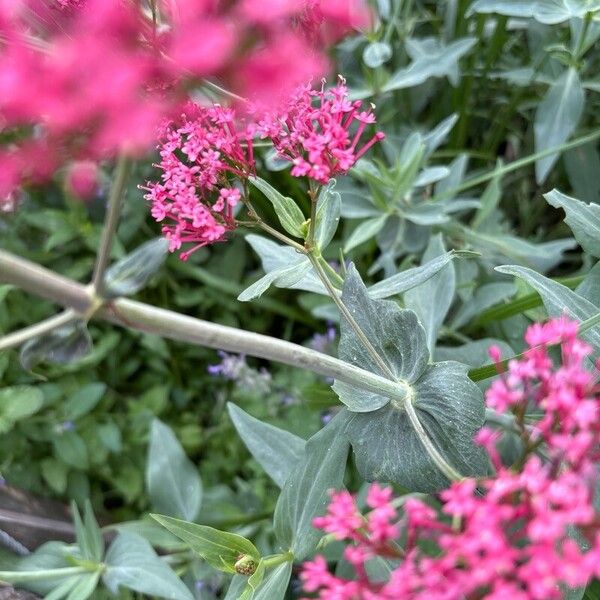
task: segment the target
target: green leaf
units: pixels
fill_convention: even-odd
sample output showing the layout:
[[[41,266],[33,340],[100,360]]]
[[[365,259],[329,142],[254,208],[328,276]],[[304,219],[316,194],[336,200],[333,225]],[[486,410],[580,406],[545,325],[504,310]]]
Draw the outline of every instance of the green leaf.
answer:
[[[255,572],[251,576],[246,579],[247,583],[241,594],[237,600],[253,600],[256,591],[258,587],[263,581],[265,573],[265,568],[263,559],[261,560],[258,565]]]
[[[304,226],[305,218],[302,212],[293,199],[288,197],[284,196],[267,182],[259,177],[250,177],[249,182],[263,193],[272,204],[275,211],[282,225],[287,232],[296,237],[303,238],[305,233],[305,228]]]
[[[162,237],[148,241],[113,265],[106,272],[104,279],[107,298],[132,295],[144,288],[148,281],[158,270],[164,262],[168,254],[168,241]]]
[[[555,189],[550,192],[543,195],[548,203],[556,208],[561,208],[565,211],[566,215],[565,221],[569,226],[573,232],[578,242],[585,251],[595,257],[600,257],[600,205],[596,204],[589,204],[565,195]]]
[[[151,426],[146,473],[146,483],[153,509],[169,515],[188,520],[196,519],[200,511],[202,499],[202,483],[196,467],[187,457],[181,445],[170,428],[155,417]]]
[[[313,528],[312,522],[315,517],[323,513],[328,502],[328,490],[339,489],[342,485],[349,447],[348,441],[343,434],[344,418],[338,415],[325,427],[308,440],[303,457],[292,476],[287,479],[276,506],[274,519],[275,531],[279,542],[283,547],[292,551],[296,560],[302,560],[315,549],[321,536],[320,532]]]
[[[528,268],[511,265],[495,267],[498,272],[519,277],[525,281],[539,293],[550,317],[558,317],[565,315],[580,322],[595,316],[598,312],[598,306],[561,284],[545,277]],[[600,353],[600,327],[596,326],[582,333],[581,337],[592,345]]]
[[[326,295],[326,290],[314,272],[307,257],[288,246],[278,244],[264,237],[251,234],[244,237],[260,257],[263,268],[267,275],[239,295],[238,300],[247,301],[262,294],[272,284],[281,287],[288,287],[292,289],[300,289]]]
[[[86,470],[89,466],[89,460],[88,451],[85,443],[79,434],[71,430],[66,430],[53,438],[53,444],[55,453],[57,457],[67,464],[77,469]]]
[[[335,190],[336,186],[336,180],[331,179],[327,186],[322,187],[319,196],[317,203],[315,233],[315,239],[317,247],[322,251],[326,249],[336,232],[339,224],[341,212],[341,196],[339,192]]]
[[[293,566],[291,561],[289,561],[277,566],[269,572],[261,585],[256,592],[253,600],[284,600],[291,576]]]
[[[253,456],[277,485],[281,488],[302,457],[306,443],[303,439],[288,432],[256,419],[232,403],[228,403],[228,409],[230,417],[238,433]]]
[[[88,413],[94,408],[103,397],[107,388],[106,384],[97,382],[85,385],[72,394],[66,399],[65,403],[61,408],[65,420],[74,421]]]
[[[417,315],[426,332],[427,344],[430,354],[433,353],[439,330],[451,306],[454,296],[456,284],[456,277],[454,267],[450,262],[447,268],[442,270],[430,278],[426,282],[407,291],[404,297],[406,307],[413,310]],[[422,260],[423,266],[436,258],[444,255],[445,251],[441,233],[431,238]]]
[[[444,459],[464,476],[483,475],[489,470],[485,452],[473,443],[473,437],[483,424],[485,412],[482,394],[476,384],[469,380],[466,366],[456,362],[444,362],[431,365],[413,386],[412,405],[427,436]],[[412,491],[433,492],[441,490],[449,484],[448,480],[438,469],[415,432],[402,403],[392,402],[377,411],[368,413],[348,413],[349,418],[346,430],[355,454],[357,467],[362,477],[368,481],[390,481]]]
[[[260,559],[260,554],[254,545],[247,539],[239,535],[218,530],[207,526],[191,523],[161,515],[150,515],[158,522],[176,536],[185,542],[191,550],[195,552],[216,569],[231,573],[235,572],[234,566],[239,559],[240,555],[254,557],[258,563]]]
[[[23,368],[29,371],[42,362],[46,362],[64,365],[76,362],[89,354],[92,350],[93,344],[85,322],[79,321],[55,330],[49,334],[30,340],[23,345],[20,352],[20,361]]]
[[[0,433],[7,433],[17,422],[26,418],[38,412],[43,405],[44,399],[42,392],[37,388],[30,386],[14,386],[0,389]]]
[[[576,289],[576,293],[585,299],[597,306],[600,306],[600,262],[595,265]]]
[[[66,600],[86,600],[93,594],[97,587],[102,572],[99,569],[98,571],[78,577],[76,583],[66,598]]]
[[[365,220],[354,230],[347,240],[344,246],[344,252],[347,253],[364,242],[373,238],[379,233],[385,224],[388,218],[387,213],[379,216]]]
[[[590,143],[568,151],[564,155],[564,161],[569,180],[577,198],[581,198],[583,201],[591,203],[600,203],[600,182],[595,174],[600,173],[600,155],[595,143]]]
[[[429,358],[425,332],[413,311],[401,309],[394,301],[371,299],[354,265],[350,265],[343,289],[342,300],[366,337],[397,379],[411,383],[417,380],[426,368]],[[339,347],[339,357],[344,361],[382,376],[387,376],[371,355],[353,328],[342,315],[341,320],[341,335]],[[351,411],[366,412],[377,410],[390,401],[388,396],[356,388],[340,381],[336,381],[333,387],[340,399]]]
[[[494,13],[512,17],[529,18],[535,14],[536,0],[477,0],[471,4],[466,16],[469,16],[476,12],[479,13]]]
[[[101,563],[104,553],[104,543],[100,529],[94,515],[91,504],[88,499],[85,503],[84,516],[83,522],[76,504],[72,502],[71,507],[75,528],[77,544],[84,559],[96,563]]]
[[[535,148],[537,152],[560,145],[567,141],[578,125],[583,111],[585,101],[584,92],[577,71],[573,68],[569,68],[563,74],[550,88],[537,109],[534,122]],[[538,184],[544,181],[558,158],[558,153],[541,159],[536,162],[536,180]]]
[[[165,562],[159,558],[147,541],[132,533],[120,533],[111,545],[106,555],[105,568],[102,578],[105,585],[113,594],[117,594],[121,586],[137,592],[171,600],[194,600],[194,596]]]
[[[374,299],[381,299],[396,295],[400,295],[409,290],[424,283],[441,271],[454,259],[459,258],[473,258],[479,255],[476,253],[465,251],[458,251],[452,250],[438,256],[418,267],[411,268],[400,272],[377,283],[368,288],[369,296]]]
[[[394,73],[383,87],[382,91],[386,92],[394,90],[407,88],[422,84],[431,77],[442,77],[447,76],[455,86],[458,82],[458,62],[475,44],[477,40],[473,37],[468,37],[453,41],[447,45],[440,43],[436,38],[411,39],[406,41],[406,49],[413,61],[409,66],[400,69]]]

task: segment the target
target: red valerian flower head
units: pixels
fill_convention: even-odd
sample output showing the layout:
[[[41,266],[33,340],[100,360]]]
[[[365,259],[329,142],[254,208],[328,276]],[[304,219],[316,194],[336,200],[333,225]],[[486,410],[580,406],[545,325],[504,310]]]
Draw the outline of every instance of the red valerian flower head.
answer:
[[[169,243],[171,252],[181,249],[184,244],[195,244],[192,248],[181,253],[180,257],[185,260],[196,250],[208,244],[224,240],[227,232],[235,228],[233,210],[240,200],[241,194],[235,183],[246,179],[255,172],[252,139],[243,126],[238,130],[235,110],[217,105],[209,107],[190,105],[178,123],[169,123],[163,126],[159,148],[161,160],[157,167],[163,171],[161,182],[151,182],[147,184],[145,198],[151,202],[151,214],[159,222],[164,222],[162,230]]]
[[[322,90],[314,90],[309,86],[303,86],[294,93],[288,103],[279,111],[265,114],[256,128],[262,138],[271,138],[279,155],[292,163],[291,175],[298,177],[307,177],[325,185],[331,177],[347,173],[361,156],[378,141],[385,137],[384,133],[378,132],[365,142],[361,140],[367,126],[376,123],[373,107],[363,110],[361,101],[350,101],[345,81],[341,78],[334,88],[326,89],[323,82]]]

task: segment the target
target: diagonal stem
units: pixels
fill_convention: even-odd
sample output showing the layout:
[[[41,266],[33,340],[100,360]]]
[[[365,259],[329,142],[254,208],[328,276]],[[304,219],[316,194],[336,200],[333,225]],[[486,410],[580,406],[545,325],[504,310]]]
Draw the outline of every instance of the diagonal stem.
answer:
[[[319,261],[311,251],[308,256],[318,276],[343,316],[348,322],[365,348],[387,378],[393,381],[398,381],[388,365],[379,354],[365,334],[341,298],[339,292],[334,288]]]
[[[75,310],[69,308],[61,313],[53,316],[45,320],[16,332],[6,335],[0,339],[0,352],[19,346],[31,339],[42,336],[58,328],[71,323],[79,317]]]
[[[126,156],[120,156],[117,162],[114,179],[109,196],[108,205],[102,235],[94,269],[92,284],[97,295],[103,297],[104,289],[104,278],[105,272],[110,260],[110,255],[115,234],[118,226],[126,183],[131,167],[131,162]]]

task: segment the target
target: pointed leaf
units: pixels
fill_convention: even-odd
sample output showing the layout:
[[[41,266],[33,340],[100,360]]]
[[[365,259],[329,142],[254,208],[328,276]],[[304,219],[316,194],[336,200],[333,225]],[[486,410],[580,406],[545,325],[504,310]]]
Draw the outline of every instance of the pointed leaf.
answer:
[[[85,322],[79,321],[57,329],[46,335],[30,340],[23,345],[20,352],[20,361],[23,368],[29,371],[42,362],[47,362],[57,364],[69,364],[77,361],[88,355],[92,350],[93,344]]]
[[[342,485],[349,447],[348,442],[342,432],[345,417],[338,415],[324,428],[308,440],[303,457],[295,472],[286,481],[276,506],[274,520],[276,535],[282,547],[291,549],[296,560],[302,560],[315,549],[322,534],[312,526],[313,519],[324,512],[329,499],[328,490],[339,489]]]
[[[189,520],[193,520],[199,515],[202,499],[202,483],[196,467],[188,458],[172,430],[158,419],[154,419],[151,428],[146,474],[147,489],[154,509],[170,515]]]
[[[253,600],[284,600],[291,576],[293,567],[292,562],[286,562],[279,565],[269,572],[261,585],[256,592]]]
[[[598,313],[598,307],[575,292],[561,284],[545,277],[528,268],[512,265],[496,267],[499,272],[519,277],[525,281],[539,293],[550,317],[558,317],[565,315],[573,319],[583,321],[592,317]],[[591,344],[596,350],[600,352],[600,327],[596,326],[582,333],[581,337]]]
[[[151,515],[154,519],[176,536],[185,542],[191,550],[195,552],[216,569],[231,573],[235,573],[234,567],[240,556],[243,555],[255,558],[258,563],[260,559],[260,554],[254,545],[247,539],[239,535],[218,530],[211,527],[200,525],[161,515]]]
[[[232,403],[228,403],[229,414],[238,433],[253,456],[277,485],[282,488],[290,473],[294,470],[303,454],[306,443],[303,439],[288,432],[256,419]]]
[[[107,298],[132,295],[140,291],[163,264],[168,254],[168,241],[164,238],[156,238],[145,243],[128,255],[109,268],[105,274],[104,281]]]
[[[424,283],[407,291],[404,297],[406,307],[413,310],[417,315],[426,332],[428,349],[432,355],[439,330],[449,310],[453,300],[456,284],[456,277],[454,267],[450,262],[448,267],[430,278]],[[423,256],[423,265],[445,254],[441,233],[431,238],[427,249]]]
[[[305,230],[304,226],[305,218],[302,212],[293,199],[284,196],[267,182],[259,177],[250,177],[249,182],[263,193],[272,204],[281,224],[287,232],[296,237],[303,238]]]
[[[578,242],[586,252],[596,257],[600,257],[600,205],[596,204],[589,204],[563,194],[556,189],[544,195],[544,197],[548,203],[556,208],[560,208],[564,209],[566,216],[565,221],[569,226],[573,232]]]
[[[328,185],[322,188],[318,198],[316,215],[315,236],[315,240],[318,248],[322,251],[328,246],[336,232],[339,224],[341,212],[341,195],[336,189],[336,180],[331,180]]]
[[[407,291],[424,283],[441,271],[455,258],[466,258],[477,257],[476,253],[465,251],[459,251],[451,250],[432,259],[425,263],[421,266],[408,269],[381,281],[368,288],[369,296],[375,299],[380,299],[402,294]]]
[[[577,71],[573,68],[569,68],[563,74],[550,88],[536,111],[534,127],[535,141],[535,148],[537,152],[560,145],[567,141],[576,128],[582,115],[585,100],[584,93]],[[559,153],[540,159],[536,163],[536,182],[542,183],[559,157]]]
[[[364,221],[351,233],[344,246],[344,252],[347,253],[364,242],[374,238],[384,226],[388,217],[387,213]]]

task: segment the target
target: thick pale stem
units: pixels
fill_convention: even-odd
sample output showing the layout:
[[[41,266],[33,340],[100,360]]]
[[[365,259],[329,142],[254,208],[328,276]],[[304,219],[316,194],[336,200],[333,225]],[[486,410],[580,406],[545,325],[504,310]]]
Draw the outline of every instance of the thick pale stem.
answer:
[[[78,317],[77,313],[73,309],[68,309],[63,312],[34,325],[0,338],[0,351],[2,351],[19,346],[31,339],[42,336],[58,328],[75,321]]]
[[[334,378],[359,388],[386,395],[398,401],[404,401],[405,389],[392,381],[327,355],[302,346],[267,336],[212,323],[126,299],[117,299],[99,310],[94,316],[126,327],[156,334],[165,338],[266,359],[315,372],[324,376]],[[85,314],[94,301],[92,291],[87,287],[67,279],[31,262],[0,250],[0,281],[13,284],[27,291]]]
[[[110,255],[116,230],[118,226],[126,183],[130,171],[131,165],[130,160],[125,157],[120,157],[117,163],[114,180],[110,192],[104,226],[96,260],[92,282],[95,291],[98,296],[103,296],[104,290],[104,276],[108,265],[110,261]]]

